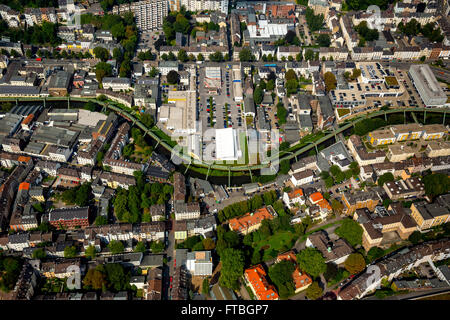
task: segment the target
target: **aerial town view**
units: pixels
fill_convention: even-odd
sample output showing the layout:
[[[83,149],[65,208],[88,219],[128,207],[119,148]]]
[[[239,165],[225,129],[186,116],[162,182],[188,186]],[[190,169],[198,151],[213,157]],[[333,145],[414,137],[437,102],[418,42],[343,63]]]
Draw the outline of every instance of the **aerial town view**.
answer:
[[[0,0],[0,300],[60,301],[141,300],[147,301],[182,300],[189,308],[181,314],[198,314],[194,305],[224,302],[261,307],[259,300],[450,300],[450,0]]]

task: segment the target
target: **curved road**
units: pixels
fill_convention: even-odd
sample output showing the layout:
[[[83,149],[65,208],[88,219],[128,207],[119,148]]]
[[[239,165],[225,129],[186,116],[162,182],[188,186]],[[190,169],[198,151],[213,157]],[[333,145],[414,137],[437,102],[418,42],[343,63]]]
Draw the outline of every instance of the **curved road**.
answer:
[[[105,102],[90,98],[77,98],[71,97],[68,101],[88,102],[91,101],[112,110],[131,121],[135,125],[141,129],[174,155],[185,161],[191,165],[202,167],[210,169],[224,171],[250,171],[273,167],[283,160],[289,160],[298,156],[308,151],[322,143],[332,138],[337,138],[337,135],[343,132],[362,120],[379,116],[383,116],[387,117],[388,114],[403,112],[421,112],[444,113],[444,120],[448,110],[450,113],[450,108],[402,108],[383,111],[384,110],[377,111],[358,118],[342,125],[337,129],[326,135],[320,139],[301,148],[293,152],[287,152],[281,151],[279,155],[275,155],[269,158],[265,164],[253,165],[254,166],[242,165],[232,166],[212,164],[207,163],[194,159],[187,155],[180,153],[180,150],[174,148],[153,132],[154,129],[150,129],[143,124],[140,120],[126,111],[118,107]],[[19,99],[11,97],[4,98],[2,97],[0,101],[45,101],[59,101],[64,100],[60,97],[34,98],[21,98]]]

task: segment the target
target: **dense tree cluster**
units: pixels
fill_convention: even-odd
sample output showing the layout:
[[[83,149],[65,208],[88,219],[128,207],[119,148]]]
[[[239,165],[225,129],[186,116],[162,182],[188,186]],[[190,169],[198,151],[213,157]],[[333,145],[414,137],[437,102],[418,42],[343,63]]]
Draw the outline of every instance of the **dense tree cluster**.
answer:
[[[327,171],[322,171],[320,175],[322,179],[325,183],[326,188],[330,188],[332,186],[336,184],[339,184],[351,178],[351,177],[355,177],[355,178],[359,175],[360,171],[360,169],[357,162],[352,162],[350,165],[350,169],[345,171],[343,171],[336,165],[331,166],[329,172]]]
[[[336,89],[337,83],[337,81],[335,75],[331,72],[326,72],[324,75],[325,88],[328,92],[332,90]]]
[[[143,51],[139,52],[137,56],[138,58],[139,59],[143,61],[146,60],[155,60],[156,58],[156,54],[154,54],[150,51],[152,50],[146,50],[148,51]]]
[[[342,223],[340,227],[338,227],[335,231],[336,235],[346,240],[350,245],[354,247],[358,245],[362,244],[362,236],[363,230],[361,226],[355,220],[349,219],[345,219]]]
[[[356,123],[354,129],[354,133],[360,136],[363,136],[370,132],[380,128],[386,126],[386,121],[380,118],[373,118],[369,119],[364,119]]]
[[[288,45],[300,46],[301,44],[299,39],[296,35],[296,32],[293,30],[288,30],[288,31],[284,37],[280,39],[275,42],[275,45],[280,46],[290,46]]]
[[[293,69],[290,69],[286,71],[285,76],[285,86],[288,97],[289,96],[292,94],[296,94],[299,87],[299,83],[297,75]]]
[[[174,70],[172,70],[166,75],[168,83],[173,85],[178,84],[180,80],[180,76],[179,73]]]
[[[402,21],[398,25],[398,29],[403,33],[408,36],[416,36],[421,34],[428,39],[433,42],[441,42],[444,40],[444,36],[441,31],[439,26],[437,26],[432,22],[428,23],[423,26],[415,19],[411,19],[408,23],[404,24]]]
[[[348,71],[344,72],[344,78],[348,81],[352,81],[358,78],[361,74],[361,70],[356,68],[354,68],[351,73]]]
[[[18,11],[23,12],[25,8],[33,8],[54,7],[58,7],[58,1],[56,0],[0,0],[0,4],[3,4],[8,6],[12,9]]]
[[[95,72],[97,81],[100,83],[101,83],[103,78],[106,77],[108,77],[112,75],[112,66],[109,64],[105,62],[99,62],[95,67]]]
[[[327,34],[320,34],[317,38],[317,43],[318,43],[320,47],[329,47],[331,43],[331,40],[329,35]]]
[[[61,43],[61,39],[57,35],[58,25],[50,22],[45,21],[40,25],[35,25],[30,27],[24,28],[10,28],[4,20],[0,18],[0,36],[6,36],[10,38],[11,42],[19,42],[27,44],[42,45],[47,45],[55,47]]]
[[[186,35],[190,34],[193,26],[191,25],[190,20],[191,18],[190,13],[184,10],[183,6],[179,12],[176,11],[170,12],[168,16],[164,18],[163,26],[163,30],[166,38],[166,40],[169,44],[175,40],[176,35],[177,31],[183,34]]]
[[[357,274],[364,270],[366,266],[366,263],[364,257],[359,253],[353,253],[348,256],[348,257],[345,262],[344,265],[347,271],[351,274]]]
[[[120,188],[118,188],[116,196],[114,200],[114,213],[120,222],[136,223],[145,220],[150,221],[144,217],[149,216],[148,209],[152,204],[163,204],[170,199],[171,195],[173,192],[173,186],[168,184],[156,183],[145,183],[144,178],[142,174],[136,174],[136,186],[130,186],[128,190]]]
[[[252,53],[249,47],[244,47],[239,53],[239,57],[240,61],[245,62],[249,62],[254,61],[256,60],[254,55]]]
[[[313,9],[312,9],[308,7],[306,10],[305,16],[308,27],[311,32],[317,31],[321,29],[324,23],[324,18],[323,14],[321,14],[315,15]]]
[[[209,55],[209,60],[215,62],[221,62],[225,61],[225,58],[223,54],[221,54],[223,53],[218,51],[214,53]]]
[[[86,290],[101,290],[103,291],[110,290],[114,292],[131,289],[129,282],[130,276],[130,272],[126,273],[124,268],[121,264],[115,263],[111,263],[103,265],[99,265],[95,268],[89,269],[85,276],[83,280],[83,288]]]
[[[277,108],[276,113],[278,120],[279,125],[282,125],[286,123],[286,120],[288,112],[283,103],[281,102],[277,104],[276,108]],[[294,80],[288,80],[294,82],[298,80],[292,79]],[[297,83],[298,85],[298,82]],[[292,90],[293,92],[293,89]]]
[[[72,258],[76,256],[78,252],[77,247],[75,246],[68,246],[64,248],[64,258]]]
[[[92,188],[90,183],[85,183],[80,186],[79,186],[65,190],[61,195],[61,200],[65,203],[71,205],[75,204],[78,206],[82,207],[88,205],[90,199],[91,193]]]
[[[308,247],[303,250],[301,250],[297,256],[297,261],[301,270],[305,271],[306,273],[315,278],[319,277],[323,273],[327,270],[327,266],[323,257],[321,253],[317,249]]]
[[[393,0],[346,0],[345,3],[348,8],[348,9],[357,10],[355,11],[363,10],[367,9],[369,5],[376,5],[382,9],[385,10],[389,4],[393,2]]]
[[[386,182],[390,182],[396,180],[391,172],[388,172],[378,177],[377,182],[378,186],[382,187]]]
[[[368,26],[366,21],[362,21],[359,25],[355,26],[355,29],[360,36],[361,37],[360,42],[360,46],[364,46],[365,42],[367,41],[371,41],[378,40],[379,36],[378,30],[374,29],[370,29]]]
[[[323,293],[323,290],[319,285],[317,281],[315,281],[307,288],[306,293],[306,297],[310,300],[315,300],[321,297]]]
[[[280,297],[282,298],[286,298],[294,294],[295,290],[295,286],[292,275],[295,269],[295,264],[291,261],[284,260],[271,266],[268,273],[271,280],[276,286]]]
[[[243,251],[231,248],[227,248],[221,253],[220,260],[222,264],[221,274],[219,279],[219,283],[225,287],[237,290],[239,289],[238,279],[243,275],[244,269],[244,256]]]
[[[425,193],[430,196],[434,197],[439,195],[448,193],[450,189],[450,179],[446,174],[440,173],[432,173],[434,174],[425,175],[427,176],[423,177],[423,181],[425,188]]]
[[[1,273],[0,282],[0,290],[4,292],[8,292],[13,289],[16,283],[20,273],[21,269],[22,263],[21,259],[14,257],[4,257],[2,253],[0,253],[0,275]]]

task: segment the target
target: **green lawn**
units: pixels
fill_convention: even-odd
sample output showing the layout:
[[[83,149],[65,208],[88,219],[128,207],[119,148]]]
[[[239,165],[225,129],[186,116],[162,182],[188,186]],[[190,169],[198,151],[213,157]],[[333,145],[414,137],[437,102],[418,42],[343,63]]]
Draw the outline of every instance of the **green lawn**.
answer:
[[[337,110],[339,117],[341,117],[345,115],[350,113],[350,109],[337,109]]]
[[[261,248],[267,245],[270,246],[264,250],[266,251],[272,249],[278,251],[284,247],[286,247],[291,248],[294,243],[296,237],[294,233],[288,231],[284,231],[282,232],[278,232],[277,234],[273,235],[267,239],[265,239],[257,243],[255,247],[257,250],[261,250]]]

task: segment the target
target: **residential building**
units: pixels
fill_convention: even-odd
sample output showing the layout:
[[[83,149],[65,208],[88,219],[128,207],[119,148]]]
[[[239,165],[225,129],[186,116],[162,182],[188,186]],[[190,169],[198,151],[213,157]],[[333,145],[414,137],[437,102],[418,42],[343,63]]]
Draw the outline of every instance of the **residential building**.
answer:
[[[355,214],[353,219],[359,222],[363,230],[362,244],[366,251],[375,246],[380,247],[389,246],[393,244],[396,239],[391,237],[394,232],[399,237],[399,241],[408,239],[408,237],[416,230],[417,225],[411,216],[405,212],[409,209],[402,208],[401,202],[391,203],[387,210],[377,210],[373,213],[369,213],[364,209],[358,209]]]
[[[229,219],[229,224],[230,230],[234,231],[240,234],[245,235],[259,229],[263,220],[268,219],[272,219],[278,215],[270,205],[257,210],[253,213],[248,213],[242,216],[235,218]]]
[[[341,199],[344,205],[344,212],[348,215],[352,215],[358,209],[363,208],[367,208],[372,211],[374,210],[376,205],[380,202],[380,200],[376,192],[370,190],[367,191],[357,191],[353,193],[348,192],[344,192]]]
[[[283,193],[283,201],[288,208],[290,209],[296,205],[296,204],[300,205],[304,205],[305,203],[305,199],[302,188],[298,188],[288,193],[286,192]]]
[[[299,292],[308,288],[312,283],[312,278],[304,272],[302,272],[299,268],[297,264],[296,254],[292,251],[288,251],[288,252],[278,255],[277,259],[277,263],[283,261],[288,261],[292,262],[295,266],[295,269],[292,274],[292,278],[294,282],[295,288],[295,293],[299,293]]]
[[[186,224],[187,236],[189,237],[197,235],[200,235],[206,238],[213,238],[214,234],[213,232],[216,228],[217,224],[216,223],[215,216],[212,214],[200,218],[194,219],[186,220]]]
[[[200,217],[200,208],[199,203],[195,202],[197,203],[174,203],[175,220],[197,219]]]
[[[390,199],[394,200],[403,199],[414,197],[419,197],[425,194],[425,189],[423,184],[420,178],[408,178],[410,179],[395,181],[391,181],[384,183],[383,188],[386,192]]]
[[[187,229],[187,221],[183,220],[179,221],[176,220],[172,223],[174,223],[173,227],[174,231],[174,239],[177,241],[183,241],[188,238]]]
[[[426,155],[431,158],[436,157],[442,157],[449,156],[450,154],[450,142],[446,141],[431,141],[427,143],[426,151]]]
[[[151,205],[149,211],[150,209],[150,213],[152,220],[153,221],[160,221],[161,219],[165,219],[166,215],[166,209],[164,204],[154,204],[156,205]]]
[[[361,167],[373,164],[380,163],[384,162],[386,156],[383,151],[379,150],[372,152],[368,152],[366,148],[363,144],[360,137],[356,135],[353,135],[349,137],[347,144],[354,158],[358,163],[359,166]]]
[[[418,228],[422,231],[428,229],[432,227],[446,223],[450,221],[450,212],[449,208],[450,200],[449,194],[438,197],[435,202],[431,203],[426,203],[425,201],[419,202],[414,202],[411,206],[411,216],[417,224]]]
[[[400,250],[376,263],[374,265],[381,272],[375,281],[371,281],[373,274],[366,272],[356,277],[338,293],[338,300],[345,300],[360,299],[373,292],[380,286],[384,278],[390,281],[394,279],[403,273],[413,269],[426,262],[446,259],[450,257],[450,242],[447,238],[439,241],[433,241]]]
[[[104,77],[102,80],[103,88],[106,89],[110,89],[116,92],[129,90],[131,87],[131,83],[129,78],[125,78],[117,77],[119,78],[113,77]]]
[[[213,264],[211,255],[211,251],[196,251],[194,252],[187,252],[187,258],[186,265],[188,270],[195,276],[211,276],[213,271]]]
[[[293,174],[291,177],[291,180],[295,187],[299,186],[304,185],[313,182],[314,177],[314,173],[312,170],[308,169],[307,170],[298,172]]]
[[[268,283],[266,277],[266,273],[261,265],[257,265],[257,266],[246,269],[244,273],[244,278],[245,282],[251,289],[257,300],[278,300],[279,298],[278,294],[274,286]]]
[[[70,208],[54,209],[50,211],[48,220],[50,224],[58,228],[58,229],[62,227],[67,228],[74,228],[77,226],[81,227],[85,227],[89,226],[89,207],[78,207],[74,208]]]
[[[353,252],[353,248],[344,240],[339,238],[334,240],[331,240],[326,232],[322,230],[309,235],[306,242],[306,246],[315,248],[320,251],[324,258],[327,263],[332,262],[338,265],[344,263],[348,256]]]

